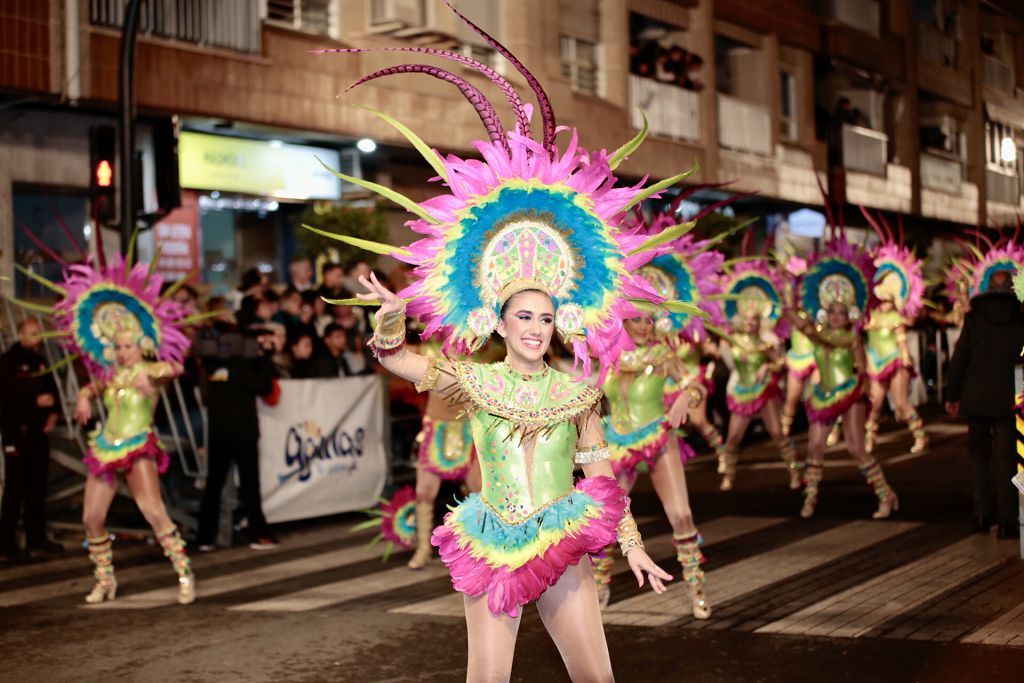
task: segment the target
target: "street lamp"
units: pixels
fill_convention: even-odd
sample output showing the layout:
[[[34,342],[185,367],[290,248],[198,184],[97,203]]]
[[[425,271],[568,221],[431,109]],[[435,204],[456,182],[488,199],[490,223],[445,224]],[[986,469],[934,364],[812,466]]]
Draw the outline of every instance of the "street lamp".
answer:
[[[1017,158],[1017,149],[1013,139],[1009,137],[1003,137],[1000,146],[1000,156],[1002,161],[1006,163],[1014,163]]]
[[[370,153],[374,152],[377,146],[374,140],[367,138],[363,138],[357,141],[356,146],[361,152],[366,153]]]

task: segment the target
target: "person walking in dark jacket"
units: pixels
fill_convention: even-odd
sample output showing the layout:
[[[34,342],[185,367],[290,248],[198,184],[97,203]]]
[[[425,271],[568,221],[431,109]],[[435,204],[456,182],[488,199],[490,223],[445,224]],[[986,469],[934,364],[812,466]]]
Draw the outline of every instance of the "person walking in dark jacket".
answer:
[[[986,534],[994,521],[998,522],[998,537],[1003,538],[1019,538],[1018,503],[1017,491],[1010,481],[1015,474],[1014,369],[1024,345],[1024,313],[1011,291],[1011,278],[1009,272],[999,271],[991,276],[987,292],[973,298],[951,361],[947,410],[955,417],[962,412],[968,422],[968,446],[972,463],[972,499],[976,530]],[[993,492],[999,519],[993,520]]]
[[[204,357],[207,380],[207,396],[209,435],[207,480],[200,506],[198,540],[199,550],[213,550],[216,538],[220,511],[221,494],[233,461],[238,465],[241,501],[248,521],[247,535],[252,549],[272,548],[278,543],[271,534],[262,510],[259,474],[259,430],[256,399],[270,395],[274,387],[274,373],[268,335],[260,339],[264,347],[258,353],[240,353],[226,357]]]
[[[55,428],[58,419],[57,388],[50,374],[39,374],[48,365],[39,351],[42,344],[41,327],[35,319],[25,319],[17,327],[18,341],[0,357],[0,436],[2,440],[6,477],[0,509],[0,555],[17,560],[26,554],[17,544],[16,535],[19,518],[24,512],[25,533],[27,550],[48,553],[62,552],[64,547],[50,541],[46,535],[45,503],[48,480],[49,450],[48,434]]]

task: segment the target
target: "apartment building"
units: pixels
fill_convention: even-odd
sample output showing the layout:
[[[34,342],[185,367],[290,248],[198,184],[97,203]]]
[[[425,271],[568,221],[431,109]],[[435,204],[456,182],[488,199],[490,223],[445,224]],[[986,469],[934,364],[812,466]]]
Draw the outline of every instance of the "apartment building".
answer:
[[[970,226],[1013,223],[1022,207],[1022,146],[1024,142],[1024,9],[1009,0],[460,0],[455,5],[512,49],[546,86],[560,124],[584,128],[583,145],[612,149],[636,133],[646,115],[652,136],[620,170],[628,177],[664,177],[698,162],[694,183],[730,183],[728,191],[758,193],[741,208],[786,226],[799,211],[821,209],[818,180],[849,207],[847,223],[857,221],[856,204],[905,216],[908,226],[940,235]],[[438,0],[143,0],[136,67],[143,208],[154,209],[165,162],[154,163],[155,135],[172,116],[182,129],[178,150],[182,204],[155,234],[187,263],[201,264],[206,281],[225,283],[254,263],[280,273],[292,241],[289,219],[310,203],[364,198],[360,192],[325,175],[314,159],[393,185],[415,198],[430,197],[429,170],[396,132],[353,103],[392,113],[441,151],[466,152],[483,131],[474,112],[451,85],[422,75],[391,76],[338,96],[363,75],[406,60],[442,65],[500,100],[500,94],[474,71],[426,56],[389,52],[313,55],[315,48],[424,46],[452,49],[491,64],[527,93],[523,79]],[[33,252],[22,232],[35,230],[50,244],[67,246],[51,215],[57,213],[75,230],[89,230],[90,130],[115,121],[123,0],[0,0],[0,227],[3,273],[11,273],[14,256]]]

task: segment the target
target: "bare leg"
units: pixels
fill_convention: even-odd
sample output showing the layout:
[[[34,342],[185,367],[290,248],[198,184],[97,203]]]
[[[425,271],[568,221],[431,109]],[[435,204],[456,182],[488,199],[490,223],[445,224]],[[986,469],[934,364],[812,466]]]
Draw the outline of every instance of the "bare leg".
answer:
[[[436,474],[425,469],[422,464],[417,467],[416,476],[416,527],[417,547],[412,557],[407,564],[410,569],[418,570],[423,568],[430,560],[433,552],[430,540],[433,527],[435,501],[440,488],[441,478]]]
[[[168,514],[161,494],[158,469],[155,462],[149,458],[143,458],[136,461],[131,470],[126,476],[126,482],[132,494],[134,501],[151,527],[158,535],[165,532],[174,525]]]
[[[100,478],[89,474],[86,484],[83,505],[83,525],[88,538],[97,538],[106,534],[105,524],[107,513],[116,493],[116,488]]]
[[[719,457],[719,471],[723,476],[720,487],[724,491],[730,490],[733,486],[739,454],[739,447],[751,421],[750,417],[733,413],[730,418],[725,447]]]
[[[817,422],[812,422],[809,429],[808,440],[808,453],[804,471],[804,503],[801,512],[801,517],[808,518],[813,516],[818,498],[819,486],[823,473],[824,454],[828,437],[833,424],[824,424]]]
[[[89,474],[86,484],[83,506],[83,523],[86,533],[90,559],[93,563],[96,584],[84,600],[88,603],[93,604],[116,598],[117,583],[114,573],[111,538],[107,533],[105,525],[106,516],[116,492],[115,488],[102,479]]]
[[[509,681],[511,672],[517,635],[522,615],[514,618],[504,615],[495,615],[488,608],[486,595],[475,597],[463,596],[467,624],[468,648],[467,683],[501,683]],[[599,611],[594,618],[600,623]]]
[[[780,426],[784,436],[789,436],[793,422],[796,416],[798,407],[804,391],[805,379],[789,374],[786,381],[786,395],[780,418]]]
[[[699,547],[701,541],[692,516],[684,470],[678,454],[678,446],[675,439],[670,439],[665,453],[651,470],[652,483],[665,511],[673,531],[673,540],[677,550],[677,558],[681,564],[694,614],[699,619],[709,619],[711,610],[703,591],[704,575],[701,565],[704,559]]]
[[[909,398],[909,390],[911,378],[909,370],[901,369],[893,376],[890,390],[898,419],[907,422],[914,438],[914,443],[911,448],[912,453],[921,452],[927,445],[927,436],[924,428],[923,421],[915,409],[911,406]]]
[[[782,427],[782,407],[776,398],[766,403],[760,414],[765,425],[782,459],[787,466],[790,488],[795,491],[800,488],[801,473],[797,458],[797,451],[795,443],[784,434]]]
[[[707,401],[705,396],[697,406],[692,406],[688,412],[687,425],[691,427],[699,432],[704,439],[721,459],[724,448],[724,439],[718,430],[709,420],[707,414]]]
[[[601,683],[613,681],[610,658],[599,609],[595,585],[591,572],[589,560],[583,558],[579,564],[569,566],[558,581],[544,592],[538,600],[537,605],[542,621],[560,653],[572,681],[582,683]]]
[[[866,452],[870,454],[874,450],[877,438],[880,416],[885,399],[889,389],[889,379],[882,382],[872,381],[870,385],[869,393],[870,401],[870,412],[865,425],[865,438],[864,447]]]
[[[886,481],[880,465],[875,459],[865,452],[863,443],[860,439],[863,431],[857,427],[864,422],[864,405],[859,402],[851,406],[847,411],[844,417],[844,427],[848,450],[860,467],[861,472],[873,489],[879,500],[879,506],[872,518],[881,519],[889,517],[894,510],[898,509],[898,499],[895,493]]]

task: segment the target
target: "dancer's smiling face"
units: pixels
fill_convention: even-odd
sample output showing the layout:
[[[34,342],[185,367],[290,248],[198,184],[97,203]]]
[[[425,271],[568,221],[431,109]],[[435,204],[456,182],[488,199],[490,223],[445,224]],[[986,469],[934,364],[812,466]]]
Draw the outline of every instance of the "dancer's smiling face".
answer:
[[[116,335],[114,347],[116,360],[119,366],[129,367],[142,360],[142,352],[134,334],[126,333]]]
[[[627,319],[623,323],[625,329],[636,346],[642,346],[650,342],[653,335],[654,329],[653,322],[649,316],[641,316]]]
[[[827,318],[830,329],[844,329],[849,326],[850,322],[848,308],[842,303],[834,300],[829,306],[827,310]]]
[[[503,307],[501,317],[497,326],[497,332],[505,341],[509,361],[513,366],[523,370],[539,369],[550,344],[555,325],[554,320],[555,312],[553,302],[547,294],[537,290],[525,290],[510,297]]]

